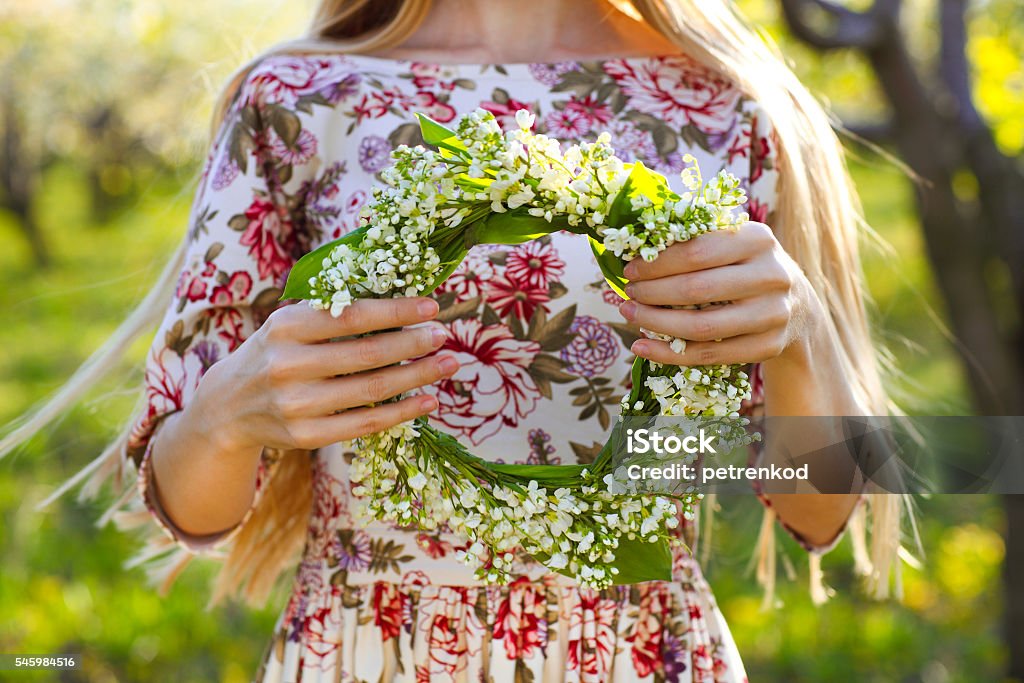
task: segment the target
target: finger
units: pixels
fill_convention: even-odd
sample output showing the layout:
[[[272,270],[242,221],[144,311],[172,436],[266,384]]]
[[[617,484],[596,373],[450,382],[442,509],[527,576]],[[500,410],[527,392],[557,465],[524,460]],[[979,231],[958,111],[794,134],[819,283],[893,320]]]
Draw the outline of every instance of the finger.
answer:
[[[683,354],[676,354],[665,341],[646,339],[637,340],[631,347],[632,353],[649,360],[669,365],[687,366],[704,365],[739,364],[762,361],[777,357],[784,349],[781,332],[771,331],[766,333],[744,335],[716,342],[695,341],[687,343]]]
[[[314,309],[305,302],[300,302],[277,309],[271,317],[271,321],[280,314],[269,334],[279,334],[284,338],[302,342],[315,342],[336,337],[348,336],[412,325],[433,319],[439,311],[437,302],[427,297],[400,297],[392,299],[361,299],[352,303],[336,318],[330,315],[329,311]]]
[[[380,368],[425,355],[442,346],[448,336],[443,326],[433,321],[423,326],[376,334],[359,338],[301,346],[296,374],[305,378],[325,378]]]
[[[632,260],[624,267],[624,277],[631,281],[656,279],[670,275],[739,263],[763,251],[773,239],[770,228],[760,223],[747,222],[734,230],[723,230],[707,233],[682,242],[677,242],[662,252],[651,262],[638,258]]]
[[[749,264],[723,266],[695,272],[671,275],[655,279],[630,282],[624,289],[631,300],[650,305],[686,305],[701,304],[716,301],[731,301],[755,296],[775,287],[766,270]]]
[[[625,318],[645,329],[687,340],[702,341],[722,340],[743,335],[761,333],[777,328],[785,328],[789,320],[790,312],[783,298],[758,297],[727,305],[711,307],[699,310],[670,309],[627,301],[619,307]]]
[[[308,414],[329,414],[337,410],[353,408],[381,402],[405,392],[434,383],[455,373],[459,368],[459,363],[453,355],[446,354],[418,360],[407,364],[326,380],[308,390],[310,405]]]
[[[346,441],[362,436],[382,431],[396,425],[425,415],[436,409],[438,405],[437,397],[426,395],[417,395],[384,405],[347,410],[339,414],[313,418],[299,422],[293,430],[295,439],[304,448],[310,449],[319,448],[341,441]]]

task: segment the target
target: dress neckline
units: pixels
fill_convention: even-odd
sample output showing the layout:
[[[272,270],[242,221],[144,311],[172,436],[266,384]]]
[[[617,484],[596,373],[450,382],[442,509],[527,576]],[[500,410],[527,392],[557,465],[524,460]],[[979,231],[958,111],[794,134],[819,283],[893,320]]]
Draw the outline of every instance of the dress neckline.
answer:
[[[407,70],[414,64],[433,69],[453,71],[461,75],[470,75],[478,76],[490,71],[506,77],[519,77],[535,79],[538,71],[563,69],[566,65],[579,64],[593,64],[602,65],[613,62],[631,64],[685,58],[683,53],[653,55],[609,56],[580,59],[569,59],[556,61],[518,62],[441,62],[403,58],[384,57],[359,53],[336,53],[348,58],[379,69],[396,69]]]

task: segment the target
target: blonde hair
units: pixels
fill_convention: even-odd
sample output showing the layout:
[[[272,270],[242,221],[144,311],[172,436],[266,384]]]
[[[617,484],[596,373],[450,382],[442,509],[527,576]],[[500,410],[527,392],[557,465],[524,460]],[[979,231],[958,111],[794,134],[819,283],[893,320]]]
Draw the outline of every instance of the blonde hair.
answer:
[[[619,9],[648,23],[690,56],[729,79],[758,102],[769,117],[778,140],[779,197],[774,228],[832,315],[828,322],[840,343],[843,368],[859,401],[876,416],[896,412],[883,388],[879,346],[871,337],[858,250],[859,229],[868,230],[830,117],[814,96],[802,85],[772,42],[749,26],[729,2],[698,0],[612,0]],[[262,499],[230,545],[207,608],[235,593],[251,604],[261,605],[302,546],[312,497],[310,459],[291,452],[279,461]],[[400,44],[416,30],[431,8],[430,0],[321,0],[305,37],[272,46],[233,73],[216,100],[211,125],[211,138],[249,71],[269,54],[310,52],[366,52]],[[0,443],[0,458],[33,435],[72,405],[116,364],[132,342],[160,322],[184,260],[184,242],[142,302],[104,345],[86,361],[53,398],[21,420]],[[193,556],[154,528],[141,505],[131,512],[117,510],[134,495],[134,472],[126,467],[126,431],[92,462],[53,493],[40,508],[84,481],[78,500],[94,497],[103,483],[112,479],[123,492],[98,522],[102,525],[113,519],[121,529],[145,527],[151,533],[148,545],[125,566],[147,565],[150,578],[164,593]],[[849,524],[857,571],[866,577],[871,596],[887,598],[895,574],[895,593],[900,595],[901,518],[911,515],[909,496],[873,492],[868,494],[868,508],[859,505]],[[775,517],[766,507],[755,554],[758,582],[764,587],[766,604],[773,604],[775,573]],[[816,603],[826,599],[819,554],[810,554],[811,593]],[[712,505],[705,505],[708,523]]]

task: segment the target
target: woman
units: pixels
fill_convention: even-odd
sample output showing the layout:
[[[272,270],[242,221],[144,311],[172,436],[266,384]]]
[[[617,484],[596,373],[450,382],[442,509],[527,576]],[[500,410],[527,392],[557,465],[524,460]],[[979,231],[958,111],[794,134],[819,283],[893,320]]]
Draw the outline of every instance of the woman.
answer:
[[[0,445],[0,454],[31,435],[83,391],[156,316],[164,317],[147,360],[145,405],[128,434],[61,490],[89,476],[88,493],[111,475],[130,484],[107,515],[124,528],[143,525],[161,532],[131,564],[147,563],[164,591],[194,554],[227,555],[211,604],[235,590],[257,603],[302,552],[292,590],[256,679],[263,681],[328,680],[745,680],[742,660],[694,557],[677,551],[673,580],[589,592],[530,563],[508,587],[481,587],[455,558],[453,538],[352,521],[344,441],[425,414],[485,457],[517,462],[586,463],[603,440],[633,354],[673,364],[751,363],[756,393],[746,410],[779,415],[872,415],[888,411],[866,320],[857,252],[858,209],[836,138],[823,111],[778,57],[724,2],[674,0],[525,0],[478,3],[454,0],[322,1],[308,38],[277,46],[238,71],[216,107],[213,139],[182,248],[141,308],[54,400]],[[518,108],[531,109],[544,133],[572,143],[608,130],[616,149],[665,173],[674,185],[687,151],[707,170],[730,169],[745,181],[752,220],[735,234],[714,234],[672,247],[651,263],[629,264],[629,302],[607,290],[582,238],[562,233],[519,247],[479,247],[432,298],[358,302],[336,319],[303,303],[277,302],[288,271],[300,255],[351,229],[392,147],[416,140],[415,111],[445,122],[478,106],[492,111],[506,126]],[[863,495],[766,495],[758,574],[771,592],[775,518],[810,551],[816,599],[823,599],[818,560],[852,523],[859,566],[885,596],[899,541],[900,498],[872,494],[872,557],[863,542]],[[683,357],[655,339],[638,338],[638,327],[691,340]],[[726,300],[732,304],[695,311],[667,307]],[[375,408],[361,407],[407,391],[414,396]],[[687,522],[682,531],[692,548],[697,530]],[[369,340],[359,333],[402,327]]]

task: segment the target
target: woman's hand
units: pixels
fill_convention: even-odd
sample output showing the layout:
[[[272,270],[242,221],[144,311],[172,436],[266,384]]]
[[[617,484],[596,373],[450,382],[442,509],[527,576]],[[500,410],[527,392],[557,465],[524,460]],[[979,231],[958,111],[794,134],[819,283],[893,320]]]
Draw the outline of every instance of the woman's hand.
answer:
[[[749,221],[734,231],[712,232],[671,246],[650,263],[637,258],[626,265],[625,276],[630,282],[625,290],[630,299],[619,306],[623,317],[647,330],[687,340],[683,354],[674,353],[667,342],[651,339],[639,339],[630,347],[635,354],[657,362],[675,365],[711,365],[756,362],[784,356],[803,346],[824,309],[799,266],[787,254],[767,225]],[[728,301],[729,305],[712,306],[697,310],[663,308]]]
[[[427,297],[358,301],[348,307],[338,319],[301,301],[277,309],[238,349],[206,371],[193,400],[186,407],[210,439],[221,444],[224,452],[237,452],[261,447],[313,449],[376,432],[429,413],[439,405],[434,397],[420,394],[375,407],[366,407],[455,374],[460,364],[451,354],[435,355],[399,365],[394,365],[432,352],[442,345],[447,335],[442,326],[436,323],[358,338],[330,339],[424,323],[436,317],[438,304]]]

